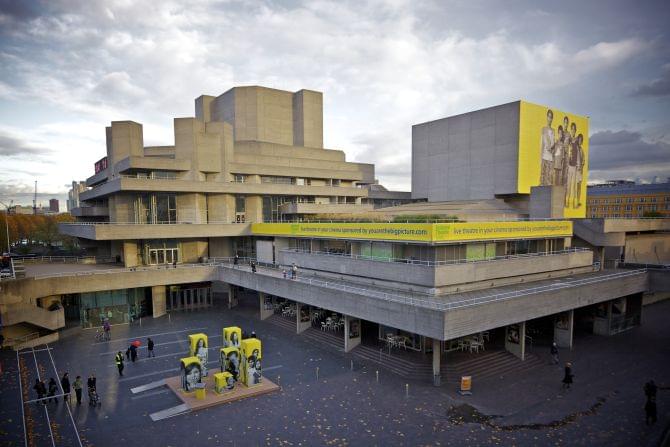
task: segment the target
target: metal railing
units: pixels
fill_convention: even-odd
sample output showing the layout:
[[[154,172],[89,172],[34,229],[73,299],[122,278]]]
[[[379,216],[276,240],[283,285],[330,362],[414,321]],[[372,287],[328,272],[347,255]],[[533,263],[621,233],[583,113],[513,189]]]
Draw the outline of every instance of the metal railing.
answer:
[[[427,261],[408,258],[398,258],[348,254],[306,250],[298,249],[281,249],[280,252],[307,254],[321,256],[333,256],[341,258],[348,258],[356,260],[406,264],[424,266],[440,266],[470,263],[481,263],[505,260],[531,258],[561,255],[572,253],[593,252],[589,249],[580,247],[573,247],[562,250],[523,254],[496,256],[483,259],[463,259],[439,261]]]
[[[145,272],[169,270],[182,269],[191,269],[205,267],[217,267],[219,264],[212,262],[204,262],[202,263],[186,263],[173,265],[171,264],[166,264],[151,266],[141,266],[126,268],[104,269],[100,269],[80,271],[60,272],[39,274],[30,276],[30,278],[39,279],[53,278],[71,276],[79,277],[80,276],[103,275],[124,273],[137,272]]]
[[[241,224],[241,225],[253,223],[253,222],[217,221],[200,222],[186,221],[164,222],[120,222],[116,221],[114,222],[75,222],[61,223],[58,225],[83,226],[108,225],[182,225],[186,224],[191,225],[216,225]]]
[[[92,264],[115,263],[117,258],[113,257],[77,256],[20,256],[13,258],[22,260],[24,264],[47,263],[70,264]]]
[[[23,336],[5,339],[4,345],[9,346],[16,346],[38,338],[40,337],[39,332],[33,332]]]
[[[381,290],[355,286],[339,281],[329,281],[313,278],[307,278],[299,274],[297,278],[288,280],[307,284],[366,296],[413,306],[418,306],[441,311],[448,311],[535,294],[553,291],[585,285],[606,282],[614,279],[638,275],[646,273],[646,269],[639,269],[599,275],[581,279],[560,281],[540,286],[532,287],[521,290],[514,290],[507,292],[503,292],[471,298],[446,302],[445,300],[454,295],[442,296],[446,299],[432,299],[418,298],[411,296],[385,292]],[[233,268],[231,258],[218,258],[218,263],[228,268]],[[257,266],[277,270],[281,268],[291,268],[288,266],[281,266],[269,264],[257,263]],[[248,258],[239,258],[237,269],[246,262]],[[257,269],[256,274],[263,274],[262,270]]]

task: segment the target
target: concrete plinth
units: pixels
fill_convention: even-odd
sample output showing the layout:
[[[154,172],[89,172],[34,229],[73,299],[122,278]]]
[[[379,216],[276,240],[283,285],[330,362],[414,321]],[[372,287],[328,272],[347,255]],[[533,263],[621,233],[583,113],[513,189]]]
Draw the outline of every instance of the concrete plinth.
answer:
[[[311,327],[311,317],[310,313],[309,306],[300,303],[296,303],[296,332],[299,334]]]
[[[432,339],[432,352],[433,380],[433,384],[436,386],[440,386],[441,382],[441,345],[440,340],[436,339]]]

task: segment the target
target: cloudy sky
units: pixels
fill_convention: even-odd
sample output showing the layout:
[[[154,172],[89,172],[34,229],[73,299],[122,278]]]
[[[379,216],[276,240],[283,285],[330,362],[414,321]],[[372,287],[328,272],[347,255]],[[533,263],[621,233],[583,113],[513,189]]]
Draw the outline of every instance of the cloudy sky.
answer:
[[[324,92],[324,135],[326,147],[345,150],[349,160],[376,163],[378,180],[393,189],[410,189],[411,125],[521,98],[591,117],[591,180],[668,177],[670,167],[670,1],[650,1],[452,1],[380,0],[366,1],[188,1],[0,0],[0,199],[29,203],[35,179],[44,198],[65,193],[69,182],[93,175],[93,163],[105,155],[104,127],[112,120],[132,119],[143,124],[145,145],[173,144],[172,117],[194,116],[193,99],[202,94],[217,95],[235,85],[262,85],[287,90],[312,89]]]

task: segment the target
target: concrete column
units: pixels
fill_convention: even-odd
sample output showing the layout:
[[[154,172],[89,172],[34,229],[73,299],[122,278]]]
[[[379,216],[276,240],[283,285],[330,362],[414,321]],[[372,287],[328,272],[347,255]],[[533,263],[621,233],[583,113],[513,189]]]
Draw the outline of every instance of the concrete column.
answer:
[[[344,330],[344,349],[346,353],[350,351],[361,343],[362,329],[361,320],[347,315],[345,315]]]
[[[123,241],[123,259],[125,267],[129,268],[138,266],[138,252],[137,243],[134,241]]]
[[[509,352],[523,360],[525,359],[525,322],[514,324],[506,327],[505,345],[505,349]]]
[[[300,303],[296,303],[296,332],[299,334],[303,332],[308,329],[311,325],[311,318],[309,306]]]
[[[557,315],[554,322],[554,341],[558,347],[567,348],[572,348],[573,343],[574,321],[574,309]]]
[[[433,368],[433,384],[436,386],[440,386],[441,382],[441,345],[440,340],[436,339],[432,339],[432,352],[433,360],[432,364]]]
[[[593,333],[596,335],[602,335],[609,336],[610,334],[612,314],[612,301],[608,301],[599,305],[596,309],[593,321]]]
[[[235,294],[235,288],[229,284],[228,287],[228,308],[231,309],[236,305],[237,300]]]
[[[259,292],[260,314],[260,319],[265,320],[274,314],[271,301],[266,295],[265,293]]]
[[[160,317],[166,314],[166,286],[152,286],[152,299],[153,317],[155,318]]]

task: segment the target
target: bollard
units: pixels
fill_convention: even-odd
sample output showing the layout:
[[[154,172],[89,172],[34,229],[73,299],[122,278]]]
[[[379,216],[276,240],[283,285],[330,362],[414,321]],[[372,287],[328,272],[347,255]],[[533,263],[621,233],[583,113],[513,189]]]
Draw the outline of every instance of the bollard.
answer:
[[[350,369],[352,372],[354,368],[353,361],[352,359],[350,365]]]
[[[281,390],[280,379],[281,378],[278,374],[276,381],[277,379],[277,384],[280,388]]]
[[[316,367],[316,379],[319,380],[319,367]]]
[[[171,313],[168,313],[169,323],[171,323]]]
[[[379,383],[379,372],[377,369],[376,374],[376,382]]]
[[[142,320],[141,316],[139,320],[140,326],[142,326]]]
[[[406,384],[405,388],[406,390],[406,397],[409,397],[409,384]]]

